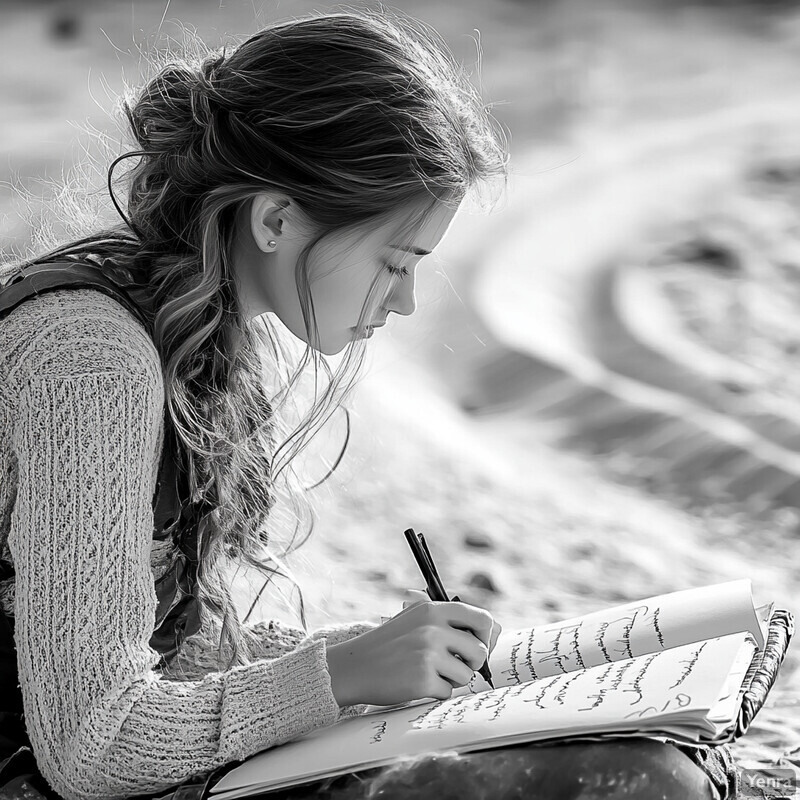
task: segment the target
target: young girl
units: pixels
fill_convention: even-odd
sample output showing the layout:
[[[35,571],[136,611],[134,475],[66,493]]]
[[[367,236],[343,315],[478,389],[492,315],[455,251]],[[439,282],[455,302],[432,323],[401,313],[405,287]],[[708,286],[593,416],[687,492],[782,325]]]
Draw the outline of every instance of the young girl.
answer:
[[[273,622],[245,625],[237,617],[223,571],[227,562],[266,567],[268,516],[294,457],[350,389],[369,337],[393,315],[414,313],[414,277],[422,258],[436,249],[465,196],[479,184],[505,174],[507,158],[495,125],[441,41],[421,25],[383,13],[352,12],[308,17],[267,27],[230,52],[212,52],[199,63],[170,62],[123,106],[137,144],[123,224],[48,251],[13,268],[67,259],[97,264],[139,291],[143,321],[111,296],[92,289],[55,289],[20,304],[0,323],[0,552],[9,568],[2,586],[3,614],[14,636],[24,730],[47,796],[76,800],[154,795],[374,705],[448,696],[483,663],[500,629],[488,612],[466,604],[417,602],[383,624],[361,623],[311,633]],[[672,746],[651,743],[506,749],[456,760],[427,759],[377,775],[383,796],[504,797],[498,778],[478,779],[501,769],[510,793],[541,797],[572,797],[591,779],[607,797],[702,797],[718,796],[706,774]],[[263,367],[279,361],[281,325],[307,345],[306,356],[345,355],[328,388],[297,430],[278,445],[277,416],[306,360],[278,396],[267,396]],[[166,521],[159,537],[153,505],[163,458],[174,460],[179,514]],[[336,797],[358,797],[371,789],[356,778],[334,790]],[[0,765],[21,754],[12,744]],[[1,693],[12,710],[10,683]]]

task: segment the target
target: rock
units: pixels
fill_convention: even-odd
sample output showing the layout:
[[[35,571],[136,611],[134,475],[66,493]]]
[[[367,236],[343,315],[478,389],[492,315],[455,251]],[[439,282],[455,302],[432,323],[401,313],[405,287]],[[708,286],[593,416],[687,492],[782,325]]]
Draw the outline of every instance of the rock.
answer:
[[[740,382],[733,379],[724,379],[720,381],[720,386],[726,391],[732,394],[744,394],[748,393],[752,390]]]
[[[465,546],[475,549],[494,549],[494,544],[490,537],[482,533],[474,531],[471,531],[464,535],[464,542]]]
[[[498,593],[497,586],[489,573],[479,572],[474,572],[467,580],[467,585],[486,591],[493,593]]]
[[[54,14],[49,23],[49,34],[52,39],[59,42],[73,41],[78,38],[81,27],[81,23],[76,10],[66,8]]]
[[[573,545],[570,549],[570,556],[577,561],[593,559],[598,554],[598,548],[596,544],[592,542],[584,542]]]
[[[726,242],[716,241],[706,236],[701,235],[675,245],[668,249],[671,256],[685,262],[707,266],[725,273],[738,273],[741,269],[741,262],[735,248]]]

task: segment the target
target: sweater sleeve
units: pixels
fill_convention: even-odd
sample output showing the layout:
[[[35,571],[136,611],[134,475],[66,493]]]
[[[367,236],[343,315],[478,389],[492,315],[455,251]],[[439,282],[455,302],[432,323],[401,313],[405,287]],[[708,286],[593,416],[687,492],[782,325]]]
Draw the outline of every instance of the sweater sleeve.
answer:
[[[255,644],[250,647],[250,658],[275,658],[280,652],[307,646],[324,639],[327,646],[341,643],[377,627],[377,623],[361,622],[338,624],[323,627],[306,636],[302,629],[274,621],[267,623],[260,622],[248,627],[256,638]],[[336,721],[362,714],[369,707],[366,703],[340,707]],[[202,649],[211,645],[203,641],[198,637],[193,637],[191,647]],[[202,659],[204,655],[195,653],[187,654],[189,658]],[[180,653],[179,658],[185,657],[185,653]]]
[[[329,625],[314,631],[308,635],[300,628],[273,620],[268,623],[259,622],[247,627],[255,638],[255,644],[251,645],[249,655],[253,658],[273,658],[281,652],[291,650],[309,643],[325,639],[328,645],[339,644],[377,627],[377,623],[367,622],[359,622]]]
[[[309,637],[301,642],[301,646],[311,642],[325,641],[327,645],[333,645],[341,643],[377,627],[377,623],[365,622],[358,622],[339,625],[326,626],[313,632]],[[361,715],[367,710],[369,704],[356,704],[342,707],[341,706],[337,719],[338,720]]]
[[[190,682],[170,682],[154,671],[159,655],[148,645],[157,606],[149,557],[153,520],[151,504],[159,452],[163,407],[163,386],[150,368],[133,361],[69,375],[35,371],[19,396],[11,442],[18,459],[19,485],[9,542],[16,569],[15,636],[27,728],[40,771],[65,800],[113,799],[161,790],[336,721],[340,710],[331,691],[324,638],[306,642],[276,659],[262,659]]]
[[[341,643],[371,630],[378,626],[378,623],[368,622],[357,622],[340,625],[336,625],[326,626],[315,631],[304,641],[318,641],[324,638],[329,645],[333,645]]]

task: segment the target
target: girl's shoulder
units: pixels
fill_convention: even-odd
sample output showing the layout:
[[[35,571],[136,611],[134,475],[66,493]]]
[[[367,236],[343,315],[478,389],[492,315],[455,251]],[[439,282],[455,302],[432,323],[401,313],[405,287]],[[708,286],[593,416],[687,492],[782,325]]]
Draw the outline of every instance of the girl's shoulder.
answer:
[[[71,377],[100,372],[124,373],[138,380],[162,382],[159,355],[151,337],[138,319],[119,302],[99,290],[82,288],[54,289],[30,298],[0,319],[0,359],[4,368],[0,372],[23,381],[36,375],[56,378]]]

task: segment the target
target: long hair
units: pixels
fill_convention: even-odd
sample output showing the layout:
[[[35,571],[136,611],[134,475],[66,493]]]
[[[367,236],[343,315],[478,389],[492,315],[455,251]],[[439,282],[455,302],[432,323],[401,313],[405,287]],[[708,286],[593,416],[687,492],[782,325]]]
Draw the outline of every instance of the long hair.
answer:
[[[211,507],[211,524],[199,543],[198,593],[203,611],[221,622],[219,656],[223,658],[224,638],[230,647],[228,666],[247,661],[239,649],[247,632],[238,617],[223,570],[227,561],[256,568],[269,578],[281,572],[280,559],[305,541],[314,528],[314,514],[292,462],[349,396],[363,364],[365,341],[355,335],[335,373],[311,343],[283,384],[269,392],[266,385],[289,364],[284,330],[266,315],[248,321],[240,308],[232,250],[239,212],[260,192],[287,195],[313,224],[314,235],[299,257],[294,277],[310,343],[319,341],[311,291],[315,256],[333,234],[362,231],[388,220],[397,220],[398,230],[408,237],[437,203],[458,205],[470,190],[507,173],[505,137],[466,74],[435,31],[396,13],[348,9],[269,25],[228,52],[228,46],[188,56],[171,54],[139,89],[126,91],[120,103],[137,148],[126,155],[139,159],[128,173],[127,215],[117,206],[125,221],[27,259],[20,267],[69,255],[95,254],[128,269],[151,291],[153,337],[163,368],[167,411],[192,499]],[[282,553],[271,551],[267,521],[277,496],[288,498],[295,531]],[[294,429],[283,418],[310,360],[314,369],[314,404]],[[375,279],[360,314],[359,326],[370,322],[399,278],[384,269]],[[321,393],[317,381],[321,370],[329,379]]]

